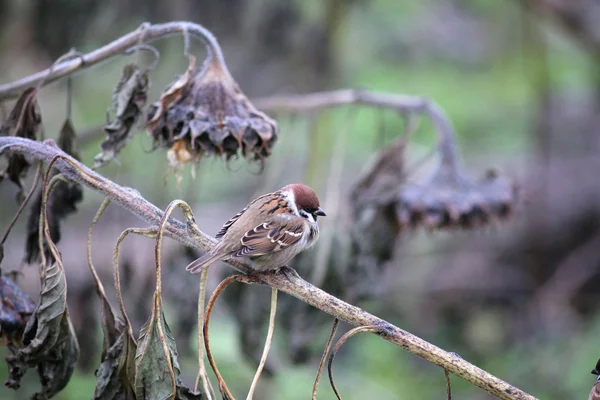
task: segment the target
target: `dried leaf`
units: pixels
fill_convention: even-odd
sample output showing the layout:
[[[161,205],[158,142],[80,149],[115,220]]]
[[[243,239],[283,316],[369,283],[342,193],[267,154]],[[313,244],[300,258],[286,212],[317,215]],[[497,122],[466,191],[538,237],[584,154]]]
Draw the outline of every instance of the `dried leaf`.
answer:
[[[128,64],[124,68],[120,79],[113,92],[112,103],[111,109],[115,114],[114,120],[109,122],[104,128],[107,136],[101,144],[101,152],[94,159],[95,163],[93,168],[98,168],[107,164],[118,155],[122,149],[132,137],[132,129],[142,115],[142,111],[147,99],[147,93],[149,86],[149,72],[146,70],[142,71],[136,64]]]
[[[103,347],[101,359],[101,363],[96,373],[97,383],[92,399],[97,400],[124,399],[132,399],[135,397],[134,392],[134,388],[132,384],[135,373],[134,359],[136,350],[136,344],[134,339],[129,335],[129,331],[121,321],[115,317],[114,312],[103,292],[104,291],[98,291],[101,302],[101,313],[102,319],[101,323],[103,332]]]
[[[92,398],[94,400],[131,399],[135,398],[134,387],[132,383],[135,373],[135,359],[136,345],[133,340],[121,326],[121,331],[119,335],[110,347],[103,354],[102,361],[96,373],[97,382],[94,394]]]
[[[73,182],[66,182],[62,181],[57,183],[49,196],[47,203],[47,216],[51,238],[54,243],[58,243],[61,237],[60,230],[60,224],[63,219],[77,211],[77,204],[83,200],[83,190],[81,184]],[[40,255],[39,246],[39,222],[42,199],[41,190],[30,207],[30,213],[27,224],[26,254],[25,259],[27,263],[32,263],[38,260]],[[76,159],[79,159],[76,147],[76,134],[71,121],[67,119],[62,127],[58,138],[57,143],[62,150]],[[59,172],[54,168],[51,177],[55,176]],[[52,257],[49,253],[47,257]]]
[[[16,284],[14,280],[5,275],[0,275],[0,334],[3,342],[8,344],[11,347],[18,348],[22,345],[21,338],[30,317],[35,309],[35,305],[24,291]]]
[[[28,368],[36,367],[42,386],[41,392],[35,394],[34,398],[43,399],[50,398],[64,388],[72,374],[79,355],[79,349],[76,337],[69,316],[66,302],[67,290],[64,272],[60,265],[56,262],[45,270],[39,303],[32,317],[28,322],[23,335],[23,347],[19,349],[15,356],[6,357],[10,368],[7,386],[14,389],[18,389],[20,385],[20,380]]]
[[[36,96],[38,91],[34,88],[26,88],[18,99],[8,118],[0,128],[0,136],[13,136],[36,140],[39,127],[41,123],[41,116]],[[6,178],[15,183],[20,189],[17,195],[18,202],[21,202],[23,195],[23,180],[27,174],[30,163],[24,155],[18,153],[14,153],[9,150],[4,154],[8,160],[8,164],[5,170],[0,172],[0,182]]]
[[[168,326],[162,310],[162,301],[159,294],[155,293],[153,299],[153,306],[151,316],[141,329],[138,341],[138,346],[135,360],[136,372],[135,380],[136,398],[141,399],[153,398],[160,399],[190,399],[199,400],[204,398],[202,394],[195,394],[181,385],[180,377],[180,368],[178,362],[175,340]]]

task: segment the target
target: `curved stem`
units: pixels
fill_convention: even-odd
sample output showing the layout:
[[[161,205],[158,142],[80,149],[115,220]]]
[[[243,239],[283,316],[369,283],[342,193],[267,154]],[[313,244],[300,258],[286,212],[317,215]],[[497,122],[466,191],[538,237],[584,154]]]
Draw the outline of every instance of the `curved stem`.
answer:
[[[214,35],[201,25],[185,21],[177,21],[159,24],[143,23],[138,29],[125,35],[106,45],[72,60],[61,62],[52,67],[36,73],[11,83],[0,85],[0,101],[16,97],[25,88],[43,83],[45,85],[73,74],[78,71],[88,68],[125,52],[129,49],[140,44],[140,42],[150,42],[174,34],[188,32],[202,41],[206,47],[208,55],[206,61],[218,64],[222,70],[229,74],[221,49]]]
[[[322,355],[313,387],[312,395],[311,399],[316,400],[316,396],[320,380],[325,363],[334,338],[337,331],[337,328],[339,324],[339,319],[335,318],[334,321],[331,332]]]
[[[88,266],[96,284],[96,288],[98,293],[101,298],[106,300],[106,294],[102,283],[93,264],[92,251],[92,236],[94,229],[103,213],[110,203],[111,200],[105,199],[102,203],[93,219],[93,220],[88,231],[87,243],[86,245]]]
[[[199,367],[194,389],[197,393],[201,381],[205,395],[207,396],[207,400],[213,400],[214,390],[207,375],[204,359],[204,333],[203,329],[204,319],[205,305],[206,289],[208,278],[209,267],[203,269],[202,273],[200,275],[199,293],[197,307],[197,327],[198,363]]]
[[[343,344],[350,338],[356,334],[360,332],[370,332],[375,333],[379,332],[379,328],[375,326],[360,326],[350,330],[341,337],[335,345],[333,349],[329,358],[328,365],[328,371],[330,383],[335,394],[338,400],[342,400],[340,395],[334,382],[332,368],[333,361],[337,353]]]
[[[217,378],[219,385],[219,389],[224,398],[228,400],[234,400],[233,396],[229,390],[221,374],[220,373],[215,361],[210,347],[209,332],[209,323],[211,314],[215,303],[218,297],[228,285],[235,281],[242,281],[246,278],[241,275],[233,275],[223,280],[215,289],[208,302],[205,313],[203,328],[205,350],[210,364]]]
[[[277,289],[273,288],[272,287],[271,306],[267,335],[262,355],[256,372],[250,387],[246,400],[252,400],[256,386],[260,377],[266,361],[270,348],[272,341],[273,334],[275,325],[275,318],[277,306]]]
[[[441,163],[455,175],[460,173],[460,156],[455,133],[449,120],[440,106],[436,103],[424,97],[387,93],[383,93],[365,90],[351,89],[340,89],[342,90],[293,95],[275,96],[253,99],[254,106],[264,111],[279,112],[307,113],[330,108],[351,105],[358,105],[392,109],[404,113],[416,113],[425,114],[431,119],[438,137],[438,150],[440,154]]]
[[[15,224],[25,208],[36,189],[39,182],[39,179],[41,175],[42,163],[43,162],[39,162],[36,171],[30,190],[23,201],[21,203],[15,215],[9,224],[4,234],[0,240],[0,247],[4,244],[10,233]]]

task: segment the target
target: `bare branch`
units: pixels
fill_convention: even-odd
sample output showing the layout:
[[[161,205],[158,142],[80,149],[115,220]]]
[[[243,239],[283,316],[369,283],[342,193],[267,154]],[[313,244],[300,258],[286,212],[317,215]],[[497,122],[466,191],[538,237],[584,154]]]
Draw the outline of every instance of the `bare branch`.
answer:
[[[378,328],[377,335],[430,362],[437,365],[466,380],[501,399],[523,399],[534,400],[534,397],[471,364],[456,354],[448,352],[361,309],[337,298],[303,280],[292,269],[285,269],[278,273],[260,273],[254,272],[248,282],[264,284],[289,294],[315,307],[355,326],[374,326]],[[150,224],[157,226],[162,217],[163,212],[145,199],[136,191],[120,186],[96,173],[64,153],[50,139],[43,143],[16,137],[0,137],[0,154],[5,149],[26,154],[31,157],[48,162],[61,153],[68,162],[61,158],[56,160],[55,167],[71,180],[81,183],[115,202]],[[165,234],[186,245],[208,252],[216,241],[210,236],[176,219],[170,218],[165,228]],[[244,271],[251,271],[248,265],[238,262],[229,262],[234,268]]]
[[[138,46],[142,43],[147,43],[174,34],[183,34],[187,32],[203,41],[208,51],[207,62],[216,62],[228,73],[221,49],[214,35],[200,24],[182,21],[151,25],[145,22],[136,30],[119,38],[104,46],[77,58],[61,62],[54,66],[11,83],[0,85],[0,101],[16,97],[26,87],[39,85],[42,81],[44,85],[74,74],[79,71],[88,68],[113,57],[124,53],[133,47]]]
[[[456,171],[460,168],[458,150],[454,131],[442,108],[434,102],[424,97],[385,93],[355,89],[342,89],[340,90],[305,94],[274,96],[253,99],[254,106],[266,112],[272,112],[307,113],[325,109],[351,105],[357,105],[391,109],[404,113],[417,113],[426,114],[432,121],[439,139],[439,147],[441,158],[441,162]]]

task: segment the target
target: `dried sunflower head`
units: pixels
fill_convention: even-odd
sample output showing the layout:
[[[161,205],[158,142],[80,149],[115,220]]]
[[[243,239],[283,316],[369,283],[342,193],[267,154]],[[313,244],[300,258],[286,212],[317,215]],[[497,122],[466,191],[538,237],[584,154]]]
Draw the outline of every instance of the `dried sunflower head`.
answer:
[[[509,217],[513,211],[517,202],[517,187],[507,179],[501,176],[494,170],[487,171],[479,181],[473,181],[462,174],[454,157],[451,162],[444,158],[437,170],[427,181],[418,183],[408,183],[403,163],[405,147],[404,141],[400,138],[396,143],[380,153],[375,162],[358,182],[354,189],[352,198],[357,221],[365,221],[361,230],[363,234],[371,229],[376,220],[385,221],[391,218],[393,222],[393,227],[398,233],[407,226],[414,228],[421,225],[430,229],[453,228],[457,227],[474,228]]]
[[[485,225],[495,220],[500,220],[509,217],[514,209],[517,199],[517,187],[507,179],[502,177],[494,170],[487,171],[482,179],[477,182],[472,181],[443,164],[430,180],[424,184],[407,184],[399,191],[396,203],[396,215],[401,226],[410,226],[415,227],[421,224],[430,229],[441,228],[452,228],[456,227],[473,228]]]
[[[241,153],[244,157],[255,160],[262,160],[270,155],[278,134],[278,128],[276,122],[254,107],[240,89],[226,68],[215,59],[210,60],[196,73],[195,58],[190,55],[190,64],[187,71],[164,91],[159,101],[149,108],[147,129],[157,146],[171,149],[169,156],[172,165],[183,164],[191,160],[197,160],[205,155],[225,156],[227,160]]]

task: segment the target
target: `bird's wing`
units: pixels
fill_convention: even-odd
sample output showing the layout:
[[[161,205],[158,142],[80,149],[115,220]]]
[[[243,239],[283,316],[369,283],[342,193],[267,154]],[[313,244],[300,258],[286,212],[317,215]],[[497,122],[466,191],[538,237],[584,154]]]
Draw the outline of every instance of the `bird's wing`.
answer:
[[[217,239],[223,237],[227,232],[230,227],[242,216],[244,212],[248,209],[249,205],[248,205],[238,213],[232,217],[226,222],[215,236]]]
[[[242,215],[247,211],[249,207],[258,201],[272,194],[270,193],[267,194],[263,195],[255,199],[250,203],[243,209],[238,213],[229,219],[222,227],[218,232],[215,237],[218,239],[223,237],[227,232],[232,225],[239,220]]]
[[[242,237],[241,242],[242,247],[233,255],[237,257],[258,256],[269,254],[280,251],[299,241],[305,232],[305,223],[303,219],[299,218],[289,220],[263,223],[248,232]]]

